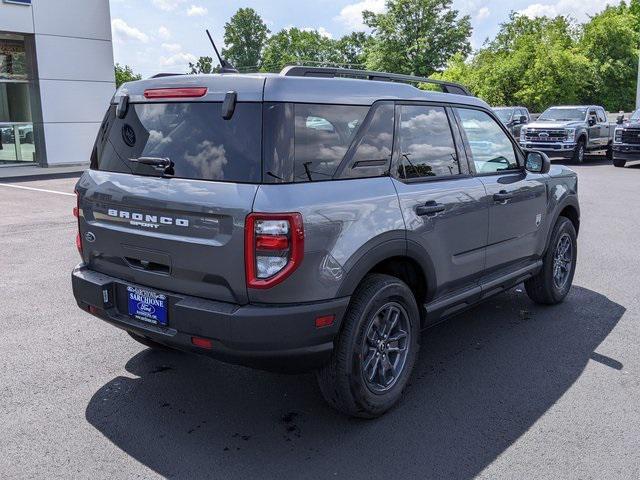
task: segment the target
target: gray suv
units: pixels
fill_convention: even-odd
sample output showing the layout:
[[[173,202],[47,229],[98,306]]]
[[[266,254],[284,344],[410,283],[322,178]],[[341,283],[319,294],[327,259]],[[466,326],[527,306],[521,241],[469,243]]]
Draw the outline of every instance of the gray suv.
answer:
[[[530,298],[546,305],[563,301],[571,286],[576,264],[579,211],[576,174],[563,166],[552,166],[545,154],[522,149],[487,105],[456,84],[437,83],[443,93],[419,90],[414,84],[431,80],[383,73],[311,67],[291,67],[279,74],[168,76],[125,84],[117,93],[102,123],[88,169],[77,183],[78,248],[83,262],[72,271],[73,292],[80,308],[125,331],[145,346],[189,351],[256,368],[293,372],[316,370],[322,393],[331,405],[349,416],[377,417],[395,405],[406,386],[418,354],[421,330],[524,281]]]

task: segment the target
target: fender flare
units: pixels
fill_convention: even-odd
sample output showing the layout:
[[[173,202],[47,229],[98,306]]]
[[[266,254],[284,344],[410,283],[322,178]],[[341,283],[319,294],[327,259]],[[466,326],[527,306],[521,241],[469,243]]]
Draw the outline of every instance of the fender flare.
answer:
[[[574,208],[577,212],[578,218],[578,222],[580,218],[580,208],[578,200],[575,195],[570,195],[565,197],[562,201],[558,203],[553,213],[553,220],[550,224],[550,227],[547,233],[545,244],[545,248],[544,252],[546,252],[549,247],[550,242],[553,231],[555,225],[558,220],[561,213],[565,208],[569,206]],[[576,227],[576,233],[578,233],[578,229]]]
[[[423,247],[415,242],[407,241],[402,232],[402,238],[393,238],[381,242],[375,239],[368,242],[347,262],[343,268],[346,274],[336,296],[351,296],[364,278],[374,267],[385,260],[396,257],[406,257],[416,262],[424,275],[427,288],[427,299],[432,297],[437,284],[433,262]]]

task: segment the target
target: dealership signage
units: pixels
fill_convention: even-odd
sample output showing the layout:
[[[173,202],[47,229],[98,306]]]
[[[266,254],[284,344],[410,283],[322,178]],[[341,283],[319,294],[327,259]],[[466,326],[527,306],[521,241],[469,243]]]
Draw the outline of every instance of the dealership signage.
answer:
[[[4,3],[12,4],[25,5],[29,6],[32,4],[32,0],[4,0]]]

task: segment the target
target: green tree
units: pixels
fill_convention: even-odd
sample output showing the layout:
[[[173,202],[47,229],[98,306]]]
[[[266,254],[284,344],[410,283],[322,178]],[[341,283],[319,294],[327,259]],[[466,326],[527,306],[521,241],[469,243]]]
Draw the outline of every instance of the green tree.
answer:
[[[262,52],[270,32],[265,23],[255,10],[248,8],[240,8],[225,25],[224,41],[226,46],[222,51],[223,57],[230,62],[241,71],[251,70],[253,69],[257,70],[260,66]]]
[[[143,77],[139,74],[135,74],[130,66],[126,65],[122,66],[116,62],[115,68],[115,72],[116,86],[118,88],[123,84],[127,82],[141,80]]]
[[[335,43],[334,61],[336,64],[350,68],[361,68],[366,66],[366,50],[371,42],[371,37],[363,32],[354,32],[344,36]]]
[[[594,74],[589,91],[586,99],[590,102],[601,104],[610,111],[631,110],[635,107],[635,99],[638,68],[638,45],[640,41],[640,35],[635,28],[638,24],[635,15],[624,4],[618,7],[610,7],[595,16],[586,24],[579,44],[581,52],[593,62]]]
[[[278,72],[287,65],[300,64],[325,65],[331,64],[335,60],[336,54],[336,41],[326,37],[315,31],[302,30],[294,27],[282,30],[268,39],[263,53],[262,70],[270,72]]]
[[[451,8],[452,0],[386,0],[386,12],[378,14],[370,11],[363,12],[364,23],[373,30],[373,39],[367,50],[367,65],[370,69],[409,74],[428,76],[443,68],[448,60],[456,53],[468,54],[471,50],[469,40],[472,30],[469,16],[460,17],[458,11]]]
[[[189,62],[189,68],[191,74],[208,74],[217,72],[220,68],[213,66],[213,61],[212,57],[206,56],[200,56],[196,63]]]
[[[593,77],[593,64],[577,46],[578,30],[564,17],[548,18],[544,17],[532,19],[512,12],[508,21],[503,24],[495,38],[478,51],[468,61],[461,55],[454,56],[450,61],[446,70],[434,77],[460,82],[468,86],[474,93],[493,105],[523,105],[534,111],[541,111],[553,104],[582,103],[589,88],[589,79]]]

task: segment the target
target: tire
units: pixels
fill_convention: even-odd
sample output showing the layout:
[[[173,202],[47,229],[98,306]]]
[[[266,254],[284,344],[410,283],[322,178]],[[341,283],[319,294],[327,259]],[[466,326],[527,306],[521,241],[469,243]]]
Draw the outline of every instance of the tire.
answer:
[[[607,161],[613,162],[614,160],[614,155],[613,146],[610,144],[607,149],[606,153],[606,157]]]
[[[161,351],[168,351],[173,350],[167,346],[154,341],[146,337],[127,331],[130,337],[139,343],[145,346],[154,350]]]
[[[573,163],[577,163],[579,164],[583,163],[586,151],[586,143],[584,138],[580,138],[573,153],[572,159]]]
[[[341,332],[335,343],[334,351],[329,362],[317,372],[317,379],[324,398],[333,408],[346,415],[363,418],[378,418],[398,403],[407,384],[414,366],[419,348],[420,316],[414,295],[406,284],[397,278],[388,275],[372,274],[365,278],[354,293],[344,319]],[[392,369],[386,367],[393,363],[398,372],[394,378]],[[383,330],[389,330],[385,338]],[[387,328],[395,323],[395,328]]]
[[[620,168],[624,168],[626,164],[626,160],[613,158],[613,165],[616,167]]]
[[[556,222],[547,251],[543,258],[543,267],[538,274],[525,282],[525,289],[530,299],[537,303],[547,305],[554,305],[562,302],[570,291],[575,272],[577,256],[577,237],[575,227],[569,219],[561,216]],[[561,257],[560,252],[566,245],[569,240],[570,254]],[[558,266],[556,262],[556,256],[560,257]],[[567,266],[567,258],[571,260]],[[556,277],[556,272],[562,279]]]

